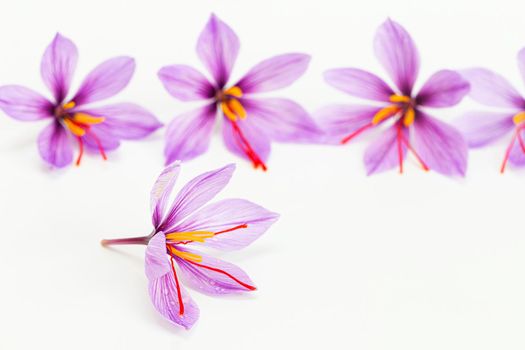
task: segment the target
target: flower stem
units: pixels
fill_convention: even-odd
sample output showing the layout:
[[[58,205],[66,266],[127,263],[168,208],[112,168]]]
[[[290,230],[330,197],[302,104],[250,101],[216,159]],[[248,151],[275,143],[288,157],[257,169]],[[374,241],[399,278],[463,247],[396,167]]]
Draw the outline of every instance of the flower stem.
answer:
[[[150,239],[151,239],[151,236],[142,236],[140,237],[125,238],[117,239],[104,239],[101,241],[101,245],[105,246],[114,245],[126,245],[131,244],[146,245],[148,244]]]

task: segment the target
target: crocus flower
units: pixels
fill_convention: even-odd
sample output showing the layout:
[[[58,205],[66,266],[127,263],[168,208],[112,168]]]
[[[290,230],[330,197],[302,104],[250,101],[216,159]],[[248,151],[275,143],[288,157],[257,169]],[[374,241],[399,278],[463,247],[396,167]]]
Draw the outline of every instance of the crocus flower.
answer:
[[[149,294],[156,309],[171,322],[189,329],[198,319],[199,309],[182,285],[182,281],[198,291],[213,295],[228,294],[256,290],[255,286],[245,272],[233,264],[208,256],[197,250],[202,247],[223,250],[236,250],[245,247],[261,236],[277,219],[278,215],[248,201],[241,199],[227,199],[211,204],[206,205],[229,181],[236,166],[231,165],[199,175],[184,186],[175,198],[169,210],[166,212],[167,201],[180,171],[180,162],[176,162],[164,169],[151,190],[151,203],[153,230],[150,235],[142,237],[107,240],[102,241],[102,245],[123,244],[146,244],[145,272],[149,282]]]
[[[385,69],[395,85],[392,87],[374,74],[360,69],[352,68],[333,69],[325,72],[325,78],[328,83],[336,88],[353,96],[379,102],[379,105],[337,105],[324,108],[319,113],[330,142],[346,143],[365,131],[377,127],[385,126],[386,130],[367,148],[364,157],[365,164],[368,174],[372,174],[399,166],[399,170],[403,173],[403,162],[409,150],[425,170],[431,169],[446,175],[465,175],[467,163],[467,147],[461,133],[451,126],[429,115],[426,107],[444,108],[456,105],[468,93],[469,85],[458,73],[448,70],[441,70],[432,75],[417,93],[413,92],[420,65],[418,52],[414,42],[406,30],[396,22],[389,19],[379,27],[376,34],[374,46],[376,56]]]
[[[470,147],[482,147],[511,134],[509,144],[506,150],[500,170],[503,174],[508,162],[515,166],[525,166],[525,98],[502,76],[489,70],[481,68],[474,68],[463,71],[462,75],[471,83],[470,97],[482,104],[491,107],[503,109],[499,111],[474,111],[466,113],[458,122],[458,127],[463,132]],[[525,81],[525,48],[518,53],[518,65],[522,76]]]
[[[121,139],[138,139],[146,136],[163,125],[150,112],[135,104],[123,103],[99,107],[91,107],[91,103],[108,98],[118,93],[129,83],[135,68],[135,63],[132,58],[123,56],[110,59],[102,63],[89,73],[73,96],[68,98],[71,81],[77,64],[78,52],[74,43],[58,33],[43,54],[41,65],[41,77],[53,96],[51,100],[28,88],[17,85],[0,86],[0,108],[8,115],[18,120],[25,121],[50,120],[50,124],[38,136],[38,146],[41,157],[49,164],[56,167],[64,167],[72,162],[74,144],[78,142],[79,154],[75,162],[79,166],[85,147],[99,152],[105,160],[107,151],[118,148]]]
[[[177,117],[169,124],[166,135],[165,157],[167,164],[177,159],[188,160],[204,153],[208,147],[218,112],[223,116],[222,134],[226,147],[232,152],[252,162],[254,167],[266,170],[265,163],[269,155],[271,141],[288,142],[306,142],[316,138],[319,131],[316,125],[307,112],[298,104],[292,100],[280,98],[255,98],[255,94],[274,90],[288,86],[301,76],[307,68],[310,57],[304,54],[293,53],[281,55],[262,61],[254,67],[242,78],[234,84],[228,83],[232,69],[237,57],[240,45],[238,37],[230,27],[212,14],[197,42],[197,54],[211,76],[211,81],[194,68],[184,65],[174,65],[163,67],[158,74],[167,91],[174,97],[182,101],[205,101],[204,105],[192,111]]]

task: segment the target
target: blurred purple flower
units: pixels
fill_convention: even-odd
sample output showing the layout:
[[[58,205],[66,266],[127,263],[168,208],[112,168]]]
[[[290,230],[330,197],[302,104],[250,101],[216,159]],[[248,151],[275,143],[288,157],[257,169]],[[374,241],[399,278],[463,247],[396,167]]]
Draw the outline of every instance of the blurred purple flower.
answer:
[[[512,133],[510,142],[506,150],[500,170],[503,174],[508,162],[515,166],[525,166],[525,98],[502,76],[489,70],[481,68],[474,68],[463,71],[462,75],[471,83],[470,97],[482,104],[490,107],[503,108],[503,111],[473,111],[467,113],[458,120],[458,128],[463,131],[469,147],[483,147]],[[518,64],[522,77],[525,82],[525,48],[518,53]]]
[[[180,171],[180,162],[175,162],[164,170],[157,180],[151,192],[151,207],[154,230],[150,235],[142,237],[106,240],[101,241],[103,245],[127,244],[147,244],[145,263],[145,269],[149,284],[149,293],[154,306],[162,315],[173,323],[188,329],[196,322],[199,316],[199,309],[182,286],[180,279],[196,290],[212,295],[229,294],[255,290],[254,284],[243,270],[232,264],[203,254],[192,248],[205,247],[228,251],[244,248],[257,239],[278,219],[278,215],[248,201],[240,199],[227,199],[211,204],[205,205],[227,185],[236,166],[231,165],[199,175],[184,186],[179,192],[169,210],[166,213],[167,202]]]
[[[77,64],[78,52],[74,43],[58,33],[43,55],[41,65],[41,74],[44,82],[54,96],[51,101],[33,90],[17,85],[0,86],[0,108],[11,117],[22,121],[51,120],[50,124],[39,134],[38,147],[42,158],[51,165],[60,168],[72,163],[74,141],[78,142],[79,152],[76,162],[79,166],[85,147],[97,151],[106,159],[106,151],[116,149],[119,145],[121,139],[141,139],[163,126],[150,112],[135,104],[123,103],[100,107],[90,107],[91,103],[111,97],[126,87],[132,76],[136,65],[132,58],[123,56],[110,59],[102,63],[89,73],[82,83],[76,94],[71,98],[67,98],[72,78]]]
[[[174,97],[182,101],[207,101],[204,106],[177,117],[169,124],[166,135],[165,155],[167,165],[176,159],[189,160],[204,153],[208,148],[218,109],[223,116],[222,132],[225,145],[232,152],[251,161],[255,168],[267,169],[265,163],[269,155],[271,141],[288,142],[307,142],[318,138],[319,129],[306,111],[298,104],[292,100],[280,98],[255,98],[253,94],[279,89],[290,85],[306,71],[310,59],[309,55],[294,53],[277,56],[260,62],[235,84],[228,85],[231,72],[237,57],[240,45],[238,37],[230,27],[213,14],[197,41],[197,54],[212,77],[211,81],[192,67],[184,65],[174,65],[163,67],[158,74],[167,91]]]
[[[393,89],[379,77],[369,72],[353,68],[347,68],[328,70],[325,74],[326,81],[336,88],[353,96],[380,102],[380,106],[337,105],[324,108],[318,114],[327,135],[327,142],[346,143],[365,131],[385,123],[390,124],[382,135],[369,146],[365,153],[364,160],[368,175],[399,166],[399,170],[403,173],[403,162],[409,150],[425,170],[431,169],[446,175],[464,175],[467,167],[467,146],[460,132],[451,126],[430,116],[422,107],[442,108],[457,105],[469,91],[469,84],[457,72],[442,69],[430,77],[417,94],[412,93],[419,70],[419,54],[411,37],[401,25],[389,19],[377,31],[374,44],[376,56],[396,85]]]

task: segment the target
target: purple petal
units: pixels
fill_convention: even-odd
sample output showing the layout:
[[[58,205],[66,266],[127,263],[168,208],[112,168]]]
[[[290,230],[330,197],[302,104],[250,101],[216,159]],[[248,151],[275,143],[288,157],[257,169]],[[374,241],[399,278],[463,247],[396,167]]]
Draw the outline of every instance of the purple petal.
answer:
[[[453,127],[419,111],[413,124],[414,132],[414,148],[421,158],[430,169],[445,175],[451,176],[455,175],[464,176],[467,168],[467,145],[461,133]]]
[[[271,148],[271,142],[269,137],[265,134],[263,130],[256,125],[248,116],[245,120],[237,121],[238,131],[234,128],[234,124],[228,119],[224,117],[224,123],[222,127],[222,134],[225,145],[228,150],[242,158],[253,161],[247,153],[246,143],[250,148],[262,162],[266,162],[269,156]]]
[[[416,98],[418,104],[429,107],[449,107],[458,104],[469,91],[470,87],[469,83],[457,72],[449,70],[441,70],[432,75],[422,87]]]
[[[238,227],[241,225],[247,225],[247,228],[241,228],[218,234],[211,238],[207,239],[202,245],[223,250],[235,250],[243,248],[247,246],[260,237],[271,225],[277,221],[279,215],[269,211],[262,207],[248,201],[241,199],[228,199],[207,205],[191,216],[174,229],[179,232],[196,231],[202,231],[219,232]],[[200,245],[200,243],[192,243],[192,245]]]
[[[189,262],[182,259],[177,259],[185,284],[198,291],[212,295],[219,295],[237,293],[256,290],[254,284],[245,272],[237,266],[225,261],[214,258],[186,248],[176,248],[180,250],[196,254],[202,257],[202,261],[198,263]]]
[[[523,81],[525,82],[525,48],[524,48],[520,50],[518,54],[518,67],[522,76]]]
[[[199,316],[199,310],[197,306],[182,286],[179,276],[177,274],[178,284],[175,279],[175,275],[170,264],[168,256],[166,252],[165,238],[163,233],[157,233],[150,241],[146,250],[145,266],[146,274],[149,280],[148,287],[150,297],[154,306],[160,314],[174,324],[190,329],[197,320]],[[183,305],[183,314],[181,314],[181,307],[178,296],[178,291],[180,291]]]
[[[54,121],[44,129],[40,134],[38,138],[38,147],[41,157],[48,163],[55,167],[60,168],[67,166],[72,162],[73,152],[71,141],[67,132],[62,125],[55,121]]]
[[[201,174],[193,179],[184,186],[177,195],[165,219],[159,228],[165,232],[170,232],[171,228],[183,219],[204,205],[225,187],[229,181],[235,169],[235,165],[231,164],[222,168]]]
[[[505,113],[487,112],[472,111],[465,114],[455,123],[456,127],[462,132],[469,147],[482,147],[500,138],[514,129],[515,125],[513,121],[514,114]]]
[[[9,85],[0,87],[0,108],[8,115],[18,120],[25,121],[32,121],[52,117],[53,107],[52,103],[38,93],[30,89],[16,85]]]
[[[363,70],[351,68],[342,68],[329,70],[324,73],[324,78],[327,83],[336,88],[350,95],[370,100],[385,101],[389,101],[394,92],[381,78],[373,74]]]
[[[401,135],[408,141],[408,129],[403,127],[399,129],[398,124],[394,124],[382,133],[378,138],[369,145],[365,152],[364,158],[365,166],[367,170],[367,174],[370,175],[392,169],[396,167],[400,166],[399,151],[401,146],[401,162],[406,157],[407,149],[406,145],[401,141],[400,136]]]
[[[179,175],[181,167],[179,160],[166,167],[157,179],[151,191],[150,198],[150,204],[152,215],[152,221],[155,228],[158,228],[163,218],[167,200]]]
[[[201,60],[213,77],[219,88],[224,87],[228,80],[233,66],[237,57],[240,45],[239,39],[232,29],[228,25],[212,14],[206,26],[198,39],[197,48],[197,54]]]
[[[164,152],[166,159],[166,163],[170,163],[176,160],[189,160],[203,154],[208,148],[216,118],[216,108],[214,104],[211,104],[192,111],[188,113],[178,116],[171,121],[167,128],[165,139],[166,141]]]
[[[475,68],[462,71],[461,73],[470,83],[471,87],[469,96],[473,99],[480,103],[488,106],[518,108],[520,109],[525,108],[525,100],[521,97],[519,93],[504,77],[489,70],[481,68]]]
[[[47,86],[52,92],[56,102],[60,104],[68,94],[72,78],[75,71],[78,58],[78,50],[74,43],[69,39],[57,33],[50,45],[46,49],[41,62],[41,74],[44,81]]]
[[[374,42],[374,47],[376,55],[378,59],[399,89],[402,94],[410,96],[419,71],[419,54],[415,44],[407,31],[400,25],[392,20],[388,19],[377,30]]]
[[[90,115],[104,117],[105,121],[101,125],[111,130],[111,134],[118,139],[140,139],[149,135],[161,127],[162,124],[152,113],[140,106],[132,103],[121,103],[95,108],[91,108],[84,112]]]
[[[131,79],[135,68],[135,60],[129,57],[122,56],[110,59],[102,63],[92,70],[84,80],[75,96],[72,100],[78,105],[90,103],[108,98],[113,96],[125,88]]]
[[[381,107],[373,106],[345,105],[333,105],[324,107],[315,113],[315,116],[325,133],[325,139],[327,143],[340,144],[344,138],[355,133],[371,124],[374,115],[381,110]]]
[[[206,99],[214,97],[215,89],[211,83],[207,80],[205,76],[195,69],[189,66],[183,65],[174,65],[161,68],[157,75],[168,92],[174,97],[182,101],[190,101]]]
[[[113,133],[113,129],[112,129],[104,123],[92,126],[86,134],[81,138],[84,142],[88,149],[98,152],[103,151],[109,151],[117,149],[120,145],[119,138]]]
[[[509,161],[515,166],[516,166],[520,167],[525,165],[525,129],[521,129],[519,132],[520,139],[517,136],[509,155]]]
[[[286,87],[291,84],[304,74],[310,61],[310,56],[303,54],[293,53],[291,54],[285,54],[266,59],[255,66],[235,85],[241,88],[243,93],[252,93],[270,91]]]
[[[270,139],[281,142],[305,142],[317,140],[321,134],[321,131],[314,121],[303,107],[291,100],[279,98],[257,99],[251,99],[243,98],[241,102],[247,113],[247,118],[254,124]]]

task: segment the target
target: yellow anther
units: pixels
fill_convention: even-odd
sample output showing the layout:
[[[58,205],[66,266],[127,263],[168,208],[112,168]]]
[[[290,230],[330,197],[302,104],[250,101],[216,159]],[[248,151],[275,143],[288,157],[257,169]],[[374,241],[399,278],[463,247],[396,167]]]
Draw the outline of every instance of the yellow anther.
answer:
[[[398,103],[409,103],[411,100],[412,99],[408,96],[393,94],[395,95],[391,95],[389,99],[391,102]]]
[[[415,112],[414,108],[410,107],[409,106],[404,115],[403,124],[407,127],[408,127],[413,124],[413,123],[415,119]]]
[[[203,261],[202,256],[193,253],[180,251],[168,245],[169,250],[172,254],[185,260],[192,261],[198,263]]]
[[[75,136],[79,136],[80,137],[85,135],[85,130],[81,127],[77,125],[72,121],[68,118],[64,118],[63,120],[66,126]]]
[[[384,108],[378,111],[374,116],[372,122],[372,124],[376,125],[388,118],[393,116],[398,113],[401,109],[399,106],[395,105],[391,105]]]
[[[75,113],[73,116],[73,120],[76,122],[87,125],[101,124],[100,123],[104,122],[105,118],[103,117],[95,117],[85,113]]]
[[[63,109],[67,110],[70,109],[74,108],[76,105],[77,104],[73,101],[71,101],[63,105]]]
[[[243,94],[241,89],[237,86],[234,86],[224,91],[224,94],[231,96],[238,97],[236,98],[242,97]]]
[[[234,113],[241,119],[245,119],[247,114],[246,111],[240,102],[236,99],[230,99],[227,103],[230,110]]]
[[[516,125],[518,125],[524,122],[525,122],[525,112],[521,112],[514,115],[513,120]]]
[[[206,231],[193,231],[191,232],[175,232],[166,234],[166,239],[175,242],[187,241],[191,241],[204,242],[206,238],[210,238],[216,235],[212,232]]]
[[[226,102],[222,102],[220,105],[223,113],[226,117],[232,121],[236,121],[237,120],[237,116],[236,115],[230,108]]]

